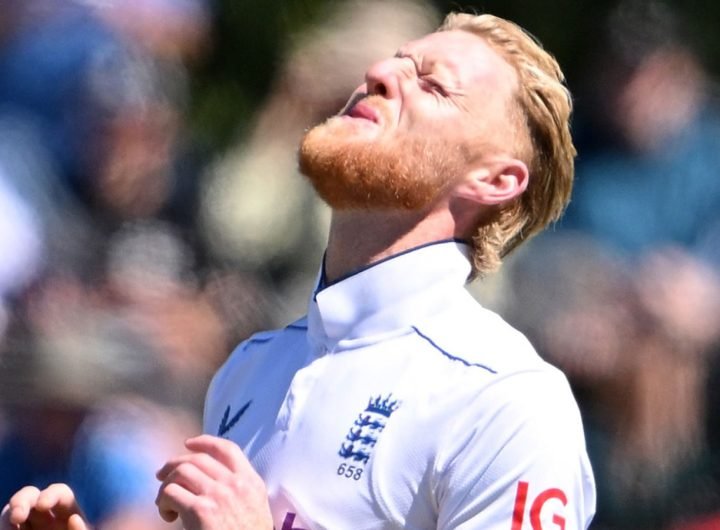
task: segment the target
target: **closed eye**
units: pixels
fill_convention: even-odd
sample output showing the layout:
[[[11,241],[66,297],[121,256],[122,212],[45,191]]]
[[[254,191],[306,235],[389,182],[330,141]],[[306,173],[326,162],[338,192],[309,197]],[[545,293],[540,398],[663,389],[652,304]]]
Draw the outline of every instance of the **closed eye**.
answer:
[[[448,93],[444,86],[436,80],[430,77],[426,76],[420,76],[420,79],[423,86],[426,89],[436,93],[444,97],[448,97]]]
[[[450,95],[445,86],[435,79],[432,72],[428,71],[422,72],[424,71],[422,58],[411,54],[399,51],[395,54],[395,58],[402,59],[407,59],[411,61],[416,72],[418,78],[423,89],[439,95],[443,97],[447,97]]]

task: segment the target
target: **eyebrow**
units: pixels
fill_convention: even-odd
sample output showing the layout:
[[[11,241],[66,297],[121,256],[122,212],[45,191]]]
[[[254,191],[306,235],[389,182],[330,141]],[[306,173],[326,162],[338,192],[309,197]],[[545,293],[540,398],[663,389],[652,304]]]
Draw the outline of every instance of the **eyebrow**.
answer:
[[[416,70],[420,73],[422,69],[423,59],[422,55],[409,51],[405,48],[399,48],[393,57],[402,59],[406,58],[412,60],[415,65]],[[458,82],[457,76],[454,74],[451,78],[447,78],[447,74],[443,74],[438,82],[449,95],[459,95],[456,86]],[[437,69],[433,66],[433,71]]]
[[[401,48],[395,53],[394,58],[408,58],[412,60],[419,66],[420,61],[418,55]]]
[[[420,74],[422,70],[423,61],[421,56],[415,53],[406,50],[401,48],[395,53],[394,57],[402,59],[410,59],[413,63],[416,71]]]

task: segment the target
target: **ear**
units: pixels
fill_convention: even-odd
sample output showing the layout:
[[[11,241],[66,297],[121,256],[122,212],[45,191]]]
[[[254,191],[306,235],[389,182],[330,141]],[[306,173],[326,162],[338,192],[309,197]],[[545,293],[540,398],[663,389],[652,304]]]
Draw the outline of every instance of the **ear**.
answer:
[[[526,190],[529,178],[529,174],[526,164],[519,160],[511,158],[503,158],[488,162],[469,171],[464,178],[456,186],[453,191],[454,196],[470,200],[479,204],[488,205],[497,205],[505,203],[515,198]]]

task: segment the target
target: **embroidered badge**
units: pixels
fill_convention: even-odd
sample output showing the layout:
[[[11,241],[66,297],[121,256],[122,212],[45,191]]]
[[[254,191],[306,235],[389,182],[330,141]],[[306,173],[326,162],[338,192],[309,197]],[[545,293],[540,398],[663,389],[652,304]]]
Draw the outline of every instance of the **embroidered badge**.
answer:
[[[367,406],[354,422],[341,445],[338,455],[350,463],[356,463],[364,466],[368,461],[381,433],[385,428],[388,420],[401,404],[398,400],[392,399],[392,393],[386,397],[378,396],[374,398],[370,398]],[[362,474],[362,467],[348,466],[344,462],[338,469],[338,474],[358,480]],[[352,468],[351,474],[346,474]],[[342,467],[344,472],[339,472]]]

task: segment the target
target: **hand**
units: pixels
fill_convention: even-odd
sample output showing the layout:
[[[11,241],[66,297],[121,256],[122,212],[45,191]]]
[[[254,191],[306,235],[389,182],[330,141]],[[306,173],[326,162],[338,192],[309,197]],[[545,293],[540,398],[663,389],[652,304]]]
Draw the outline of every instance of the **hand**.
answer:
[[[28,486],[18,491],[4,508],[0,517],[0,530],[90,530],[90,526],[84,519],[71,489],[66,484],[52,484],[42,491],[35,487]]]
[[[264,483],[236,444],[228,440],[207,435],[203,435],[186,441],[185,445],[190,452],[170,460],[159,470],[156,476],[162,482],[156,501],[161,517],[170,523],[180,517],[186,530],[272,530],[273,524]]]

